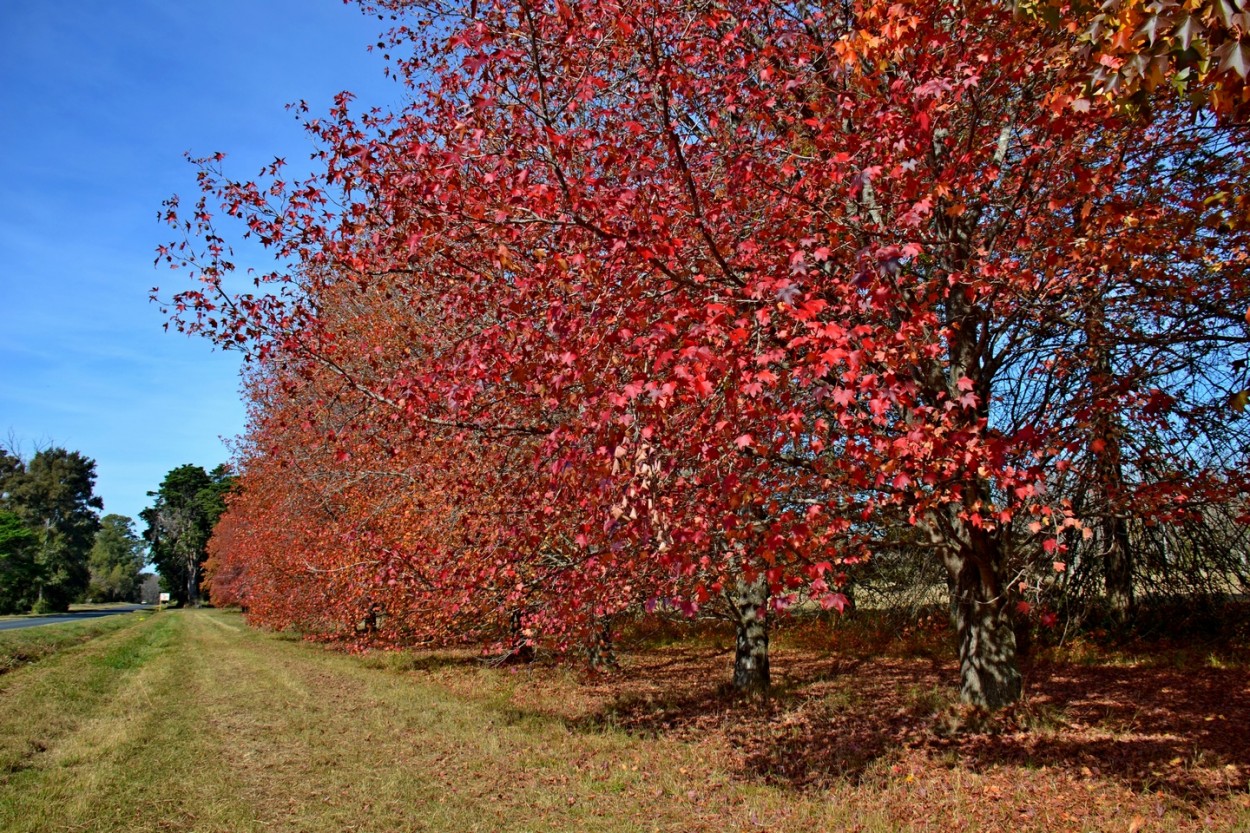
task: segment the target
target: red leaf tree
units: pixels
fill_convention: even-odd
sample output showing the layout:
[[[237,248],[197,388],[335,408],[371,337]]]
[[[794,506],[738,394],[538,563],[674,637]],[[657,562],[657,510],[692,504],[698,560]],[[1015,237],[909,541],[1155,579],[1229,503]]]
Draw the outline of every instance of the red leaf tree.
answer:
[[[1192,441],[1234,384],[1230,360],[1246,344],[1246,220],[1226,209],[1245,196],[1244,133],[1234,126],[1195,122],[1160,92],[1151,122],[1105,107],[1071,108],[1071,43],[1013,18],[999,3],[863,3],[831,9],[741,2],[722,4],[385,4],[401,17],[392,44],[413,102],[399,113],[352,116],[345,97],[326,120],[310,120],[325,172],[303,184],[231,182],[211,159],[202,166],[203,197],[168,256],[206,284],[175,299],[178,325],[252,351],[275,382],[253,423],[255,466],[319,442],[320,465],[345,485],[342,515],[370,564],[389,563],[422,588],[405,605],[487,604],[516,613],[523,631],[572,637],[641,602],[696,608],[717,599],[738,628],[734,683],[745,690],[768,686],[767,611],[800,596],[841,605],[834,576],[873,553],[885,525],[905,517],[949,576],[965,701],[998,708],[1021,693],[1011,616],[1018,587],[1096,529],[1109,585],[1133,589],[1124,514],[1165,523],[1245,494],[1236,427]],[[238,218],[289,266],[261,278],[259,296],[229,294],[227,252],[212,213]],[[421,544],[400,528],[375,533],[389,500],[424,508]],[[290,436],[291,407],[313,414],[305,440]],[[375,469],[403,479],[369,493],[361,478]]]

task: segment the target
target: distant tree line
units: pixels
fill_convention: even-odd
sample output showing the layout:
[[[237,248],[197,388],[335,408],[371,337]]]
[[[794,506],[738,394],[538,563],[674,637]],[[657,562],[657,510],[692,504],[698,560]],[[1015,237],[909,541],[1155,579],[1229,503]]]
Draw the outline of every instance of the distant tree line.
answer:
[[[140,515],[148,526],[140,536],[130,517],[113,513],[102,516],[103,500],[95,493],[96,463],[81,453],[58,447],[41,448],[26,460],[16,450],[0,447],[0,614],[62,612],[73,602],[125,602],[154,601],[151,583],[142,572],[149,562],[160,575],[160,584],[179,604],[199,602],[199,573],[209,535],[224,507],[225,496],[235,480],[222,465],[209,472],[196,465],[181,465],[170,472],[152,496],[155,504]]]
[[[63,611],[87,589],[91,580],[91,554],[101,523],[97,513],[104,507],[101,499],[94,494],[95,462],[80,453],[53,446],[39,451],[27,461],[7,449],[0,454],[0,593],[0,611],[7,613],[30,611],[43,612]]]

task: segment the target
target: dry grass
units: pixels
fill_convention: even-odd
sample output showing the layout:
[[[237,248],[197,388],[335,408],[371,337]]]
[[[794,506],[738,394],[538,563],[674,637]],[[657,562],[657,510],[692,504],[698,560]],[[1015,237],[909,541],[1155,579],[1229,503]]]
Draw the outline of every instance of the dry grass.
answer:
[[[234,613],[173,610],[0,677],[0,830],[377,831],[603,830],[608,831],[916,830],[1250,830],[1247,682],[1245,665],[1201,663],[1191,668],[1049,661],[1032,669],[1030,702],[982,734],[945,736],[935,730],[935,714],[950,714],[950,662],[939,653],[879,651],[868,660],[851,652],[863,646],[815,638],[780,640],[774,661],[780,679],[776,697],[740,703],[718,686],[727,673],[728,654],[713,636],[623,655],[621,673],[588,678],[567,667],[492,668],[465,652],[350,656],[248,630]]]

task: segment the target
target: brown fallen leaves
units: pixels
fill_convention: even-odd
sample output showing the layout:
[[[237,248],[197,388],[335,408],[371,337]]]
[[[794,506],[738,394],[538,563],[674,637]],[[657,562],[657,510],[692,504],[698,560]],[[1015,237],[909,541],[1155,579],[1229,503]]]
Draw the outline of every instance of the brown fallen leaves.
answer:
[[[623,653],[619,673],[588,675],[544,663],[499,675],[513,709],[560,719],[574,731],[624,730],[637,735],[677,739],[699,746],[710,766],[741,784],[767,784],[795,792],[795,800],[855,802],[887,814],[891,822],[913,830],[977,829],[1150,831],[1235,830],[1250,824],[1250,669],[1244,661],[1221,660],[1197,650],[1122,652],[1050,650],[1028,664],[1026,701],[999,716],[969,714],[956,703],[954,662],[940,651],[853,653],[864,645],[840,645],[836,632],[821,639],[780,637],[773,655],[774,691],[769,698],[743,702],[726,689],[732,650],[707,639]],[[482,678],[447,665],[427,673],[472,695]]]

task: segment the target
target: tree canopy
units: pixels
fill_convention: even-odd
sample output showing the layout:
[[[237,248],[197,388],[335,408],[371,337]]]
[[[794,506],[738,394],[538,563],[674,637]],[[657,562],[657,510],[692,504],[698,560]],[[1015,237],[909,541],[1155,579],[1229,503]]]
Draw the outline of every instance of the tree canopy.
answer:
[[[16,514],[7,510],[0,510],[0,614],[27,613],[34,605],[37,582],[38,570],[35,558],[38,540],[34,531]]]
[[[1151,93],[1164,84],[1170,86],[1197,107],[1225,118],[1242,121],[1250,111],[1250,89],[1245,85],[1250,68],[1250,19],[1244,0],[1192,0],[1183,3],[1142,0],[1106,0],[1100,3],[1041,0],[1016,0],[1017,11],[1043,24],[1076,35],[1075,57],[1088,67],[1087,88],[1091,96],[1127,100],[1135,106],[1149,106]]]
[[[64,611],[87,587],[90,578],[88,559],[99,524],[97,510],[104,508],[101,499],[94,494],[95,462],[79,453],[55,447],[37,451],[28,461],[7,450],[0,461],[0,508],[18,519],[34,536],[33,562],[21,562],[5,579],[5,584],[13,587],[12,603],[18,608],[45,611]],[[26,540],[15,531],[13,541]],[[26,553],[24,543],[18,550]]]
[[[89,560],[91,579],[85,595],[92,602],[139,602],[142,569],[146,560],[146,546],[142,538],[135,532],[131,518],[117,514],[108,514],[103,517],[92,548]]]
[[[156,499],[152,506],[142,511],[141,516],[146,525],[143,537],[149,548],[149,558],[166,584],[174,601],[180,604],[197,604],[200,600],[201,571],[206,555],[206,546],[218,518],[224,510],[224,499],[235,481],[227,467],[218,466],[208,473],[199,465],[186,464],[169,471],[157,490],[148,494]]]
[[[227,178],[219,155],[200,161],[201,198],[190,213],[171,200],[166,218],[186,235],[160,252],[200,282],[171,302],[176,324],[251,356],[251,422],[241,461],[243,489],[218,530],[214,576],[260,620],[376,639],[463,638],[493,623],[512,639],[567,647],[590,639],[618,614],[641,610],[720,611],[737,625],[736,685],[767,687],[767,620],[797,602],[841,609],[857,570],[900,552],[945,571],[959,643],[964,700],[996,708],[1020,696],[1013,620],[1069,580],[1098,586],[1114,609],[1129,612],[1153,542],[1216,517],[1244,547],[1247,434],[1242,412],[1250,298],[1245,127],[1200,115],[1170,86],[1144,84],[1150,107],[1127,108],[1110,90],[1092,91],[1076,31],[1042,24],[997,2],[805,3],[392,3],[375,4],[395,14],[392,71],[412,92],[402,110],[355,114],[345,93],[326,118],[308,118],[322,170],[305,182],[286,182],[281,159],[254,181]],[[283,267],[255,278],[256,292],[232,293],[225,217],[275,253]]]

